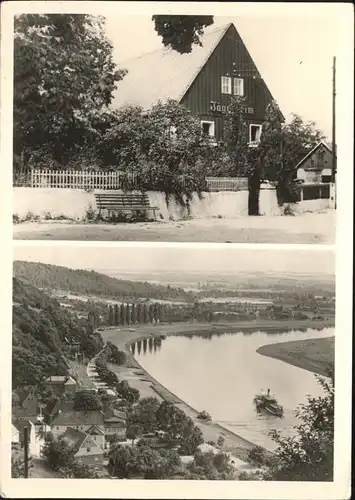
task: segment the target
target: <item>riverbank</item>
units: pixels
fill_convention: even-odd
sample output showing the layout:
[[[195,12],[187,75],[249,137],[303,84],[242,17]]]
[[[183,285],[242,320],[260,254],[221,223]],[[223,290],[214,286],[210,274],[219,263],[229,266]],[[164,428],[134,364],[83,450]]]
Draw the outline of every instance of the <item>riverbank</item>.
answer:
[[[152,325],[139,325],[133,329],[117,329],[111,328],[100,331],[105,342],[110,341],[126,352],[126,363],[122,366],[110,365],[110,369],[115,372],[120,380],[126,380],[133,387],[138,389],[142,397],[155,397],[159,400],[169,401],[184,411],[200,428],[203,433],[205,441],[217,441],[221,435],[225,438],[224,449],[231,452],[241,460],[246,461],[248,452],[255,444],[214,422],[205,423],[197,419],[197,411],[179,398],[146,372],[131,354],[130,347],[131,343],[153,337],[177,335],[204,335],[229,333],[241,331],[276,330],[282,330],[314,328],[323,328],[331,326],[328,321],[282,321],[258,320],[256,321],[247,321],[236,323],[218,323],[214,324],[188,323],[183,323]]]
[[[328,376],[328,369],[334,370],[334,360],[335,336],[322,339],[313,339],[272,344],[266,345],[259,348],[257,352],[262,355],[277,359],[295,366],[323,376]]]

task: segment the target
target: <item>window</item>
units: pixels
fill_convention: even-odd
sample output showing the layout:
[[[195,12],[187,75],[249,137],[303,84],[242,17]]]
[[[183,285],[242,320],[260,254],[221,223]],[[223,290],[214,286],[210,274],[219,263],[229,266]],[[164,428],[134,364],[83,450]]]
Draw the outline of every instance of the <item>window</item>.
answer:
[[[90,452],[91,451],[91,447],[87,447],[87,452]]]
[[[230,94],[232,93],[231,84],[231,77],[222,76],[221,79],[221,93],[224,94]]]
[[[244,94],[244,80],[241,78],[234,78],[233,81],[233,94],[239,96],[243,96]]]
[[[202,133],[204,136],[211,137],[213,138],[215,135],[215,125],[213,121],[201,121]]]
[[[257,145],[260,140],[261,133],[262,129],[262,126],[261,125],[251,124],[249,128],[249,144],[252,145]]]

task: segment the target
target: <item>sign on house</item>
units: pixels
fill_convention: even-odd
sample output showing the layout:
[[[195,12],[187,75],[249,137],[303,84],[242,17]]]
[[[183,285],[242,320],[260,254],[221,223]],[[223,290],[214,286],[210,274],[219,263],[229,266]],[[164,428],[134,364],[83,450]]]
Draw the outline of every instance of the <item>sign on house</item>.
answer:
[[[217,101],[211,101],[210,104],[210,111],[217,113],[226,113],[229,111],[230,107],[230,105],[221,105],[221,103]],[[245,107],[244,109],[244,113],[249,114],[254,114],[254,108],[250,107]]]

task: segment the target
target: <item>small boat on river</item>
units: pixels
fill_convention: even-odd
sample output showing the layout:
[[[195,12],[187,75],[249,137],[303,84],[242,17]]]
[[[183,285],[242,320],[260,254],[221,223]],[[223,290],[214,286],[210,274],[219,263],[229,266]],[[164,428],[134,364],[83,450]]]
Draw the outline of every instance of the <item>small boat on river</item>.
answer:
[[[283,418],[283,412],[284,414],[283,408],[277,401],[275,397],[270,394],[270,389],[268,389],[267,394],[261,393],[255,396],[253,401],[255,405],[256,409],[258,413],[266,413],[276,417]]]

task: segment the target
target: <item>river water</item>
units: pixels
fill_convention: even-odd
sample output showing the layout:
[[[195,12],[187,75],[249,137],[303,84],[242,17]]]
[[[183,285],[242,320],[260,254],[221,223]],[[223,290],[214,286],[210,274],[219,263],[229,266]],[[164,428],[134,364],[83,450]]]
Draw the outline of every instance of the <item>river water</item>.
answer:
[[[334,328],[326,328],[322,330],[309,329],[305,331],[275,332],[243,332],[228,334],[214,334],[207,336],[170,336],[160,342],[140,342],[132,346],[132,352],[143,368],[174,394],[199,411],[204,410],[208,411],[214,420],[252,442],[273,450],[276,446],[267,433],[272,429],[279,429],[284,436],[291,436],[294,432],[293,426],[300,422],[295,417],[294,412],[298,404],[306,401],[306,395],[318,396],[324,394],[312,373],[284,362],[259,354],[255,351],[263,345],[287,341],[328,337],[334,335]],[[269,388],[284,409],[284,418],[280,419],[269,415],[261,415],[256,413],[253,403],[254,394]]]

